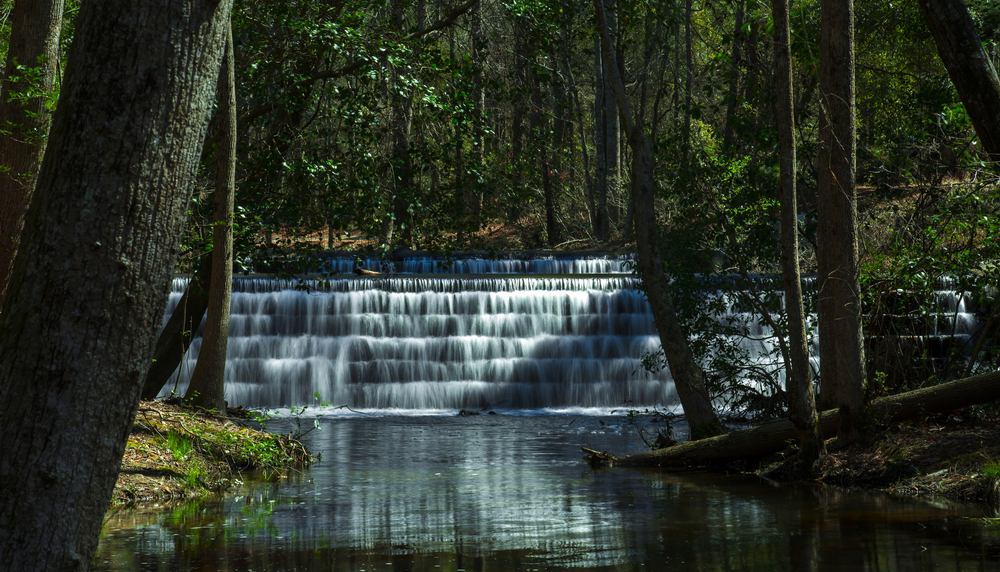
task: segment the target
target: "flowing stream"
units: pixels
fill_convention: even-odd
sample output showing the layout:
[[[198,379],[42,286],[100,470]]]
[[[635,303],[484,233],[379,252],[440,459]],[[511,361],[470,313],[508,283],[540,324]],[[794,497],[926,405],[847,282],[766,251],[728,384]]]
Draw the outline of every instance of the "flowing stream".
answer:
[[[1000,570],[1000,535],[976,507],[924,502],[814,485],[777,486],[752,477],[630,469],[592,470],[583,462],[580,446],[631,454],[645,448],[625,410],[652,407],[668,411],[676,405],[670,373],[645,374],[641,358],[660,347],[648,306],[622,259],[503,261],[469,260],[448,266],[426,258],[401,262],[401,266],[425,275],[337,278],[327,283],[248,278],[235,281],[227,372],[227,399],[232,403],[268,408],[280,415],[267,428],[284,433],[299,429],[289,405],[309,405],[301,426],[321,425],[303,439],[323,460],[305,473],[265,481],[248,474],[247,485],[212,500],[109,513],[94,566],[99,571],[273,571],[658,570],[711,572],[741,570]],[[974,319],[954,293],[942,292],[942,328],[966,335]],[[772,349],[760,324],[753,324],[747,350],[765,360]],[[198,354],[197,340],[169,389],[183,392]],[[186,283],[176,279],[169,310],[174,311]],[[563,273],[555,275],[503,275],[533,270]],[[483,414],[457,417],[460,408]],[[316,393],[332,405],[317,407]]]
[[[345,414],[330,412],[304,441],[323,461],[301,475],[248,485],[218,499],[144,510],[126,510],[109,513],[95,562],[97,571],[407,571],[658,570],[682,572],[751,571],[1000,571],[1000,529],[977,518],[984,515],[975,507],[924,502],[816,485],[773,485],[753,477],[627,469],[592,470],[582,461],[581,444],[621,452],[636,452],[642,445],[621,415],[419,416]],[[290,420],[271,421],[270,430],[291,431]]]

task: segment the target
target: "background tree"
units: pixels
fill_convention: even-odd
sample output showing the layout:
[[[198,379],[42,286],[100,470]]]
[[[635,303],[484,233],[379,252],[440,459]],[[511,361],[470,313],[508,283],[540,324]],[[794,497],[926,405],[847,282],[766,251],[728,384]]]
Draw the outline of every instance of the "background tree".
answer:
[[[59,61],[58,50],[64,4],[63,0],[17,0],[9,15],[11,31],[8,41],[2,88],[0,92],[0,307],[2,309],[26,211],[30,203],[48,132]]]
[[[236,104],[234,58],[231,24],[226,31],[226,48],[219,75],[217,88],[219,141],[216,151],[216,183],[214,198],[213,246],[211,260],[211,276],[206,314],[206,322],[198,359],[184,399],[192,405],[221,412],[226,410],[224,394],[232,286],[233,252],[233,221],[236,163]]]
[[[87,570],[90,566],[151,355],[153,337],[163,313],[200,148],[207,127],[231,4],[227,2],[120,2],[93,0],[82,6],[52,129],[11,279],[0,329],[0,428],[6,437],[0,443],[0,567],[9,571]]]
[[[841,410],[841,439],[857,437],[863,422],[865,368],[861,324],[861,303],[858,252],[855,164],[856,126],[854,98],[854,23],[853,0],[823,0],[820,46],[820,74],[819,153],[817,161],[818,231],[818,308],[820,355],[822,365],[821,408],[830,403]]]
[[[939,54],[963,102],[986,153],[994,163],[1000,164],[1000,81],[981,40],[963,0],[931,0],[918,2],[937,45]]]
[[[687,346],[686,337],[677,321],[660,253],[654,201],[653,156],[652,144],[640,125],[634,121],[626,96],[612,45],[602,0],[593,0],[603,49],[609,60],[608,66],[613,90],[621,116],[625,120],[629,144],[633,152],[632,185],[637,211],[635,223],[640,268],[644,279],[644,290],[649,301],[674,382],[690,427],[692,440],[723,433],[723,429],[705,389],[704,374]]]
[[[775,84],[780,174],[781,230],[781,260],[789,338],[788,347],[789,359],[785,374],[789,416],[799,434],[799,471],[811,475],[813,463],[826,452],[824,437],[820,431],[811,376],[799,262],[799,253],[796,187],[797,166],[796,162],[791,54],[791,39],[788,4],[787,0],[771,0],[772,16],[774,24]]]

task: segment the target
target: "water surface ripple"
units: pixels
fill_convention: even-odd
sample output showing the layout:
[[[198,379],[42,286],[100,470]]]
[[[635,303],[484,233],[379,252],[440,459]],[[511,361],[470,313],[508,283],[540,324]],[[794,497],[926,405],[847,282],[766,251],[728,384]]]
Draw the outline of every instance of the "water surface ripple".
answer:
[[[637,452],[639,443],[620,415],[483,415],[471,417],[415,416],[351,416],[326,419],[305,439],[312,450],[323,455],[322,462],[300,476],[249,485],[221,499],[152,510],[110,512],[95,562],[95,570],[341,571],[540,570],[669,570],[673,571],[828,570],[1000,570],[1000,533],[973,517],[982,515],[973,507],[929,503],[815,485],[774,486],[754,477],[625,469],[590,470],[581,460],[580,444],[620,452]],[[292,429],[285,420],[272,422],[270,429],[286,432]]]

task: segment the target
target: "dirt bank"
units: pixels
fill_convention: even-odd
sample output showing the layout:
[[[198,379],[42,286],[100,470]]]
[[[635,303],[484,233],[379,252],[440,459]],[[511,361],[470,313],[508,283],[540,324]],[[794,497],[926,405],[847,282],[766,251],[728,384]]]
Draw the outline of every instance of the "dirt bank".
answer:
[[[283,473],[308,466],[312,461],[312,456],[300,442],[285,437],[249,428],[244,420],[239,419],[239,410],[229,410],[238,417],[219,416],[161,401],[143,401],[140,406],[123,459],[111,506],[199,497],[214,492],[219,492],[242,482],[244,475],[253,472]]]
[[[941,498],[956,501],[982,503],[1000,509],[1000,415],[994,412],[986,413],[975,407],[950,414],[877,427],[868,438],[838,450],[835,439],[829,440],[830,455],[820,461],[820,481],[833,485],[881,490],[894,494]],[[784,456],[793,455],[795,450],[786,450]]]

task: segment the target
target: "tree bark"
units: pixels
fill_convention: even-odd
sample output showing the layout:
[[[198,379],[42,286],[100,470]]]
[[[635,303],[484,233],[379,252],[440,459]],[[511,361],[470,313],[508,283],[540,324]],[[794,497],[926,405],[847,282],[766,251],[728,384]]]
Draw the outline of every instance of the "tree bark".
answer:
[[[826,454],[825,443],[820,433],[810,368],[800,279],[796,186],[796,149],[794,125],[793,91],[788,0],[771,0],[774,30],[776,110],[780,171],[781,237],[781,259],[788,330],[789,367],[786,372],[786,388],[789,416],[797,431],[800,450],[798,465],[800,472],[811,473],[813,463],[821,456]]]
[[[53,90],[58,64],[58,48],[64,4],[63,0],[16,0],[10,14],[11,34],[9,38],[4,80],[0,94],[0,203],[0,308],[4,307],[4,300],[26,212],[30,203],[43,153],[51,117],[46,105],[47,94]],[[28,68],[41,67],[40,83],[36,85],[24,77],[24,73],[18,69],[19,65]],[[38,89],[42,94],[27,98],[28,89]]]
[[[184,399],[192,405],[221,412],[227,411],[224,396],[232,287],[233,249],[233,216],[235,196],[236,147],[236,101],[232,31],[230,23],[226,33],[226,48],[218,80],[217,92],[219,127],[224,136],[220,138],[216,152],[216,184],[214,200],[213,244],[211,260],[211,274],[206,315],[206,322],[198,359]]]
[[[755,459],[786,448],[789,441],[796,438],[798,431],[791,421],[782,419],[749,429],[698,441],[685,442],[671,447],[614,460],[615,466],[654,466],[661,467],[724,463],[729,461]],[[1000,371],[976,376],[879,399],[872,403],[871,408],[874,418],[888,423],[951,411],[1000,399]],[[819,428],[826,439],[837,434],[841,421],[841,411],[834,409],[822,413],[819,417]]]
[[[626,130],[633,157],[632,174],[632,191],[637,207],[635,222],[639,267],[642,273],[644,289],[653,313],[654,320],[675,386],[690,427],[692,440],[721,433],[723,428],[715,413],[704,384],[704,374],[687,345],[686,336],[679,325],[668,288],[660,250],[654,200],[655,181],[653,177],[654,161],[652,143],[641,127],[634,122],[614,55],[601,0],[594,1],[603,49],[608,56],[612,87]]]
[[[918,3],[937,45],[939,55],[967,111],[985,151],[996,165],[1000,165],[1000,80],[978,35],[964,0],[920,0]]]
[[[151,356],[154,335],[161,321],[207,124],[231,7],[231,1],[93,0],[81,4],[68,65],[35,193],[29,210],[0,325],[0,471],[0,569],[10,571],[89,570]]]
[[[818,310],[823,405],[841,408],[843,425],[839,434],[844,440],[858,435],[863,420],[864,354],[861,325],[855,174],[856,129],[854,97],[854,43],[853,0],[823,0],[821,17],[820,76],[821,107],[819,125],[820,141],[818,158],[817,225],[819,298]]]

